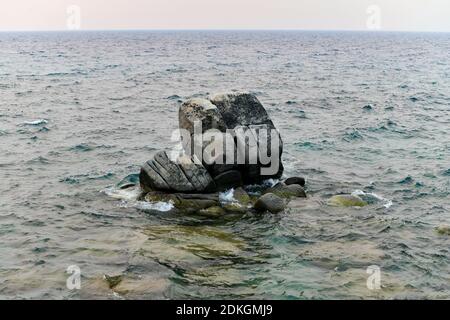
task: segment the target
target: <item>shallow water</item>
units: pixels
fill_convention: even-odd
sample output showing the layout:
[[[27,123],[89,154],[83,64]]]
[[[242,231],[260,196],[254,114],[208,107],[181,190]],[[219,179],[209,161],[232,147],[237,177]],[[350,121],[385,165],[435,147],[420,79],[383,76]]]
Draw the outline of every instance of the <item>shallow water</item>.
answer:
[[[345,298],[450,298],[450,236],[437,234],[436,227],[450,223],[450,34],[292,32],[86,32],[82,33],[0,33],[0,53],[0,298],[274,298],[278,299]],[[172,146],[170,135],[177,126],[177,108],[183,99],[231,89],[252,91],[263,102],[285,140],[285,176],[305,175],[310,198],[292,202],[287,212],[279,215],[245,216],[214,220],[170,214],[136,200],[132,191],[118,193],[114,186],[127,175],[135,173],[153,150]],[[327,207],[326,200],[337,193],[363,192],[374,201],[362,209]],[[66,289],[66,268],[75,264],[82,270],[81,290]],[[366,268],[373,265],[380,266],[382,290],[368,290]],[[111,290],[104,279],[103,275],[123,275],[123,281]]]

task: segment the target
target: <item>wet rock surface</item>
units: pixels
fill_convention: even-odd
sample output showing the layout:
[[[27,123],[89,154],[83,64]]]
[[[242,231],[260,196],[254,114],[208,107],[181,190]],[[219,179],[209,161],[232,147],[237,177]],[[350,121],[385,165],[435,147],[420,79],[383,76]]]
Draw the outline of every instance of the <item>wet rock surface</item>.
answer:
[[[272,193],[266,193],[257,200],[254,206],[257,211],[268,211],[272,213],[278,213],[284,210],[286,207],[285,201],[283,199]]]
[[[334,196],[328,200],[328,204],[332,206],[341,207],[363,207],[367,205],[368,205],[368,203],[361,199],[359,196],[347,194],[342,194],[344,195],[338,195]]]
[[[179,192],[210,192],[216,189],[212,178],[204,167],[196,164],[188,157],[181,157],[175,162],[169,159],[166,151],[161,151],[156,153],[152,159],[148,161],[141,167],[140,180],[141,186],[144,191],[154,191],[152,190]]]

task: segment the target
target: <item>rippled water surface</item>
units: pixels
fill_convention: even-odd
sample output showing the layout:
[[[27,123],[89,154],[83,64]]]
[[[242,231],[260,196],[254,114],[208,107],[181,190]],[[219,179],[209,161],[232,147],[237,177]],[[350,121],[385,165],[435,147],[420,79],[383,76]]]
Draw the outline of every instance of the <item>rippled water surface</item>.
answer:
[[[450,34],[284,32],[87,32],[83,33],[0,33],[0,298],[273,298],[277,299],[346,298],[450,298],[450,237],[435,231],[438,226],[450,224]],[[115,190],[116,183],[136,172],[153,150],[172,146],[170,135],[178,124],[177,109],[183,99],[234,89],[254,92],[266,107],[285,140],[285,174],[306,176],[309,199],[292,201],[287,212],[279,215],[248,215],[215,220],[164,213],[137,201],[133,192]],[[334,194],[359,190],[379,198],[363,209],[328,207],[325,201]],[[66,289],[67,266],[76,265],[82,270],[81,291]],[[368,290],[366,267],[380,266],[382,290]],[[102,277],[122,275],[122,281],[112,290]]]

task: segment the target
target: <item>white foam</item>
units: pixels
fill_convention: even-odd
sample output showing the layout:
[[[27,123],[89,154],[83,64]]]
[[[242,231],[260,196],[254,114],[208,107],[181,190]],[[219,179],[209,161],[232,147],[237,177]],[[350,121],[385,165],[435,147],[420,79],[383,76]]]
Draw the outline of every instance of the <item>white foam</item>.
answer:
[[[280,180],[278,179],[271,179],[273,178],[265,180],[261,183],[265,186],[270,187],[276,186],[275,185],[280,182]]]
[[[119,205],[120,207],[127,208],[135,208],[143,210],[154,210],[164,212],[168,212],[174,208],[174,204],[171,202],[157,202],[137,201],[137,200],[141,194],[141,190],[139,186],[125,189],[121,189],[113,187],[107,188],[101,191],[103,193],[112,198],[122,200]]]
[[[170,211],[174,208],[174,204],[171,202],[153,202],[137,201],[133,206],[139,209],[144,210],[154,210],[162,212],[166,212]]]
[[[43,119],[37,119],[39,120],[29,121],[25,121],[24,124],[27,125],[32,125],[47,124],[48,122],[47,120]]]
[[[368,199],[376,199],[376,200],[384,203],[383,206],[388,209],[389,208],[393,205],[393,201],[389,199],[384,198],[384,197],[379,195],[375,193],[368,193],[361,190],[356,190],[352,192],[352,195],[361,197],[364,200],[369,202]]]
[[[219,193],[219,198],[220,202],[225,203],[233,202],[237,202],[235,198],[234,197],[234,190],[233,188],[224,192]]]
[[[112,187],[102,190],[101,192],[106,194],[106,195],[116,199],[124,200],[129,201],[137,200],[137,199],[141,193],[141,189],[138,187],[133,187],[125,189],[121,189],[113,187]]]

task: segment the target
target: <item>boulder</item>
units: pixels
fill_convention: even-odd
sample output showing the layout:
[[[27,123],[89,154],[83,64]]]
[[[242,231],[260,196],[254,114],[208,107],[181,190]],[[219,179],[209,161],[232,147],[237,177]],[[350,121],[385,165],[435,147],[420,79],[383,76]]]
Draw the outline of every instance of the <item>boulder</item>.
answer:
[[[201,122],[202,126],[202,133],[208,130],[213,129],[217,129],[223,132],[226,130],[226,126],[220,112],[218,108],[208,100],[204,99],[197,98],[189,100],[182,104],[179,110],[179,128],[188,130],[192,136],[194,133],[194,125],[196,121]]]
[[[288,198],[295,197],[306,198],[306,193],[303,187],[299,185],[295,184],[287,185],[283,183],[279,183],[273,187],[266,190],[264,193],[272,193],[282,198]]]
[[[130,174],[121,180],[116,186],[120,189],[127,189],[139,184],[139,174]]]
[[[243,185],[241,173],[239,171],[235,170],[230,170],[218,175],[214,179],[216,186],[217,190],[220,191],[224,191],[233,188],[238,187]]]
[[[266,124],[273,128],[274,126],[267,113],[264,107],[254,95],[249,93],[235,92],[237,93],[228,93],[218,94],[210,97],[210,101],[218,108],[227,127],[227,128],[232,129],[238,126],[244,126],[262,124]]]
[[[162,191],[183,192],[189,193],[200,192],[210,192],[215,190],[215,184],[208,172],[202,165],[196,164],[189,158],[185,157],[181,158],[177,163],[169,159],[165,151],[160,151],[154,155],[153,159],[149,160],[142,166],[140,176],[140,182],[142,189],[146,192],[154,190]]]
[[[211,176],[208,172],[202,165],[196,164],[192,161],[192,158],[186,156],[182,156],[177,161],[182,170],[197,192],[213,192],[217,189],[214,181]]]
[[[283,169],[281,158],[283,144],[279,134],[263,106],[255,96],[249,93],[226,93],[213,96],[210,100],[202,99],[192,99],[182,104],[179,111],[179,123],[180,129],[185,129],[189,134],[182,133],[182,142],[183,148],[188,155],[194,155],[202,159],[202,163],[214,179],[229,171],[239,170],[245,183],[250,184],[259,183],[265,179],[282,177]],[[271,161],[271,148],[274,142],[278,144],[276,162]],[[194,132],[203,133],[203,139],[194,138]],[[203,126],[201,131],[195,129],[198,122]]]
[[[202,148],[198,148],[195,150],[201,150],[203,158],[202,157],[204,167],[205,166],[212,176],[216,176],[227,171],[239,169],[236,161],[236,157],[237,153],[235,141],[233,137],[230,133],[226,133],[216,132],[210,135],[211,131],[210,131],[205,134]],[[215,138],[210,139],[211,135]]]
[[[285,209],[286,205],[282,198],[279,197],[272,193],[268,193],[263,195],[255,202],[254,208],[258,211],[268,211],[272,213],[277,213],[282,211]]]
[[[332,206],[347,207],[363,207],[367,205],[367,202],[366,202],[359,197],[355,195],[343,194],[345,195],[336,195],[329,199],[328,204]]]
[[[444,235],[450,235],[450,225],[442,225],[438,226],[436,230],[439,233],[437,234]]]
[[[284,182],[285,185],[289,185],[296,184],[301,186],[304,187],[306,183],[305,178],[301,177],[291,177],[287,179]]]
[[[247,93],[228,93],[224,94],[219,94],[211,97],[211,102],[217,106],[228,129],[232,131],[236,141],[237,157],[245,183],[248,184],[259,183],[263,180],[271,178],[280,178],[283,172],[283,167],[281,162],[281,158],[283,150],[283,143],[281,138],[273,123],[262,105],[254,95]],[[272,143],[278,143],[278,157],[276,158],[277,162],[272,170],[260,170],[263,168],[270,167],[272,154],[271,153]]]

